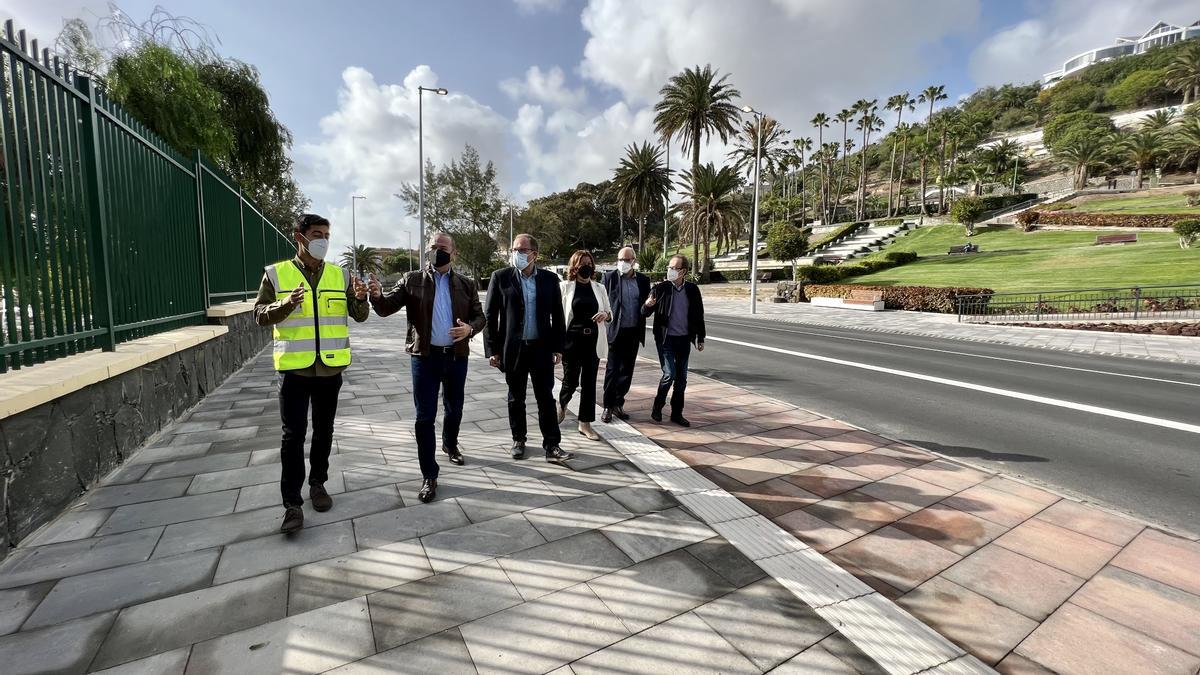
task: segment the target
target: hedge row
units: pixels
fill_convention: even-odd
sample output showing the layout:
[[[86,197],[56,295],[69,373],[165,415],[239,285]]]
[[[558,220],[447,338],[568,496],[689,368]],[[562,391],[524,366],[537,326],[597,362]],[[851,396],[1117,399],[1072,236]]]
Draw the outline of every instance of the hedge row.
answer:
[[[747,269],[734,269],[732,270],[714,270],[711,275],[712,282],[745,281],[750,281],[750,271]],[[759,270],[760,275],[770,273],[770,281],[787,280],[791,279],[791,267],[781,269]]]
[[[804,286],[804,293],[808,298],[817,297],[833,297],[844,298],[849,297],[852,291],[870,290],[882,291],[886,308],[913,311],[948,313],[956,313],[956,298],[961,295],[992,294],[993,290],[985,288],[954,287],[896,286],[880,286],[841,284],[811,284]]]
[[[820,284],[834,283],[849,277],[868,274],[906,264],[917,260],[919,256],[915,252],[907,251],[889,251],[883,259],[875,259],[865,260],[859,263],[850,265],[812,265],[800,266],[797,272],[798,278],[805,281]]]
[[[1149,228],[1147,227],[1170,228],[1178,221],[1196,218],[1198,214],[1129,214],[1083,213],[1071,211],[1051,211],[1037,210],[1035,222],[1039,225],[1050,225],[1095,227]]]

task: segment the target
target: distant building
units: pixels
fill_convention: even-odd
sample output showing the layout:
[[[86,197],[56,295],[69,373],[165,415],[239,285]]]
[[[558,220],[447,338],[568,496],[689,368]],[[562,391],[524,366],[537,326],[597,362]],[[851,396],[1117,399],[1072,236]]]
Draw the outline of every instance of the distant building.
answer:
[[[1200,20],[1188,26],[1179,26],[1163,22],[1159,22],[1139,37],[1118,37],[1113,45],[1093,49],[1079,54],[1066,61],[1060,69],[1042,75],[1042,87],[1050,87],[1066,77],[1085,69],[1093,64],[1133,54],[1141,54],[1153,48],[1200,37]]]

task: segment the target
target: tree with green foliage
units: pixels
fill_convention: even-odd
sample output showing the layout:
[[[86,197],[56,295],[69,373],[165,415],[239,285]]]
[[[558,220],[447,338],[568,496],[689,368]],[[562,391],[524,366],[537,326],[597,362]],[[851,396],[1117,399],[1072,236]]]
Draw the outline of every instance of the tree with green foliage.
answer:
[[[974,227],[983,214],[985,210],[983,202],[980,198],[970,196],[956,200],[952,205],[950,209],[950,215],[953,220],[961,224],[965,227],[967,236],[972,236],[974,233]]]
[[[606,181],[599,184],[582,183],[572,188],[531,200],[525,209],[517,214],[515,224],[517,231],[529,232],[538,238],[542,256],[548,259],[563,260],[576,250],[585,249],[600,255],[614,251],[621,241],[619,208],[610,182]],[[507,237],[507,228],[502,233]]]
[[[817,129],[818,134],[817,145],[817,150],[822,156],[818,164],[820,168],[820,196],[821,216],[822,222],[828,222],[829,217],[827,192],[828,168],[826,145],[823,140],[823,130],[829,126],[830,122],[828,115],[823,112],[819,112],[810,120],[810,124]]]
[[[1105,165],[1108,153],[1103,137],[1097,133],[1081,132],[1070,135],[1052,148],[1052,154],[1063,165],[1071,170],[1074,178],[1074,187],[1081,190],[1086,186],[1090,169]]]
[[[1193,42],[1183,46],[1167,68],[1166,73],[1166,84],[1175,90],[1183,94],[1183,106],[1195,101],[1200,97],[1200,43]]]
[[[1173,92],[1167,84],[1168,77],[1166,69],[1135,71],[1107,90],[1104,95],[1105,102],[1117,109],[1130,109],[1165,103]]]
[[[897,115],[896,120],[895,130],[901,130],[903,112],[906,107],[911,112],[915,111],[916,100],[910,96],[909,92],[905,92],[889,97],[885,105],[885,110],[895,110]],[[891,160],[889,164],[888,197],[887,215],[890,217],[893,213],[893,202],[895,182],[896,155],[903,133],[892,133],[892,139]]]
[[[716,233],[719,240],[723,240],[740,230],[746,219],[744,198],[742,192],[742,183],[737,172],[731,167],[726,166],[718,170],[711,162],[700,166],[697,172],[685,171],[682,177],[689,189],[690,199],[674,207],[680,218],[681,233],[686,232],[694,236],[698,232],[706,232],[705,241],[709,241],[708,233]],[[710,270],[702,269],[702,278],[707,279],[707,274]],[[706,250],[705,261],[709,260]]]
[[[1153,112],[1142,118],[1139,125],[1140,128],[1162,131],[1166,131],[1175,121],[1177,114],[1174,109],[1160,109]]]
[[[793,280],[798,280],[795,261],[806,253],[808,249],[808,239],[803,230],[788,222],[779,221],[772,224],[768,231],[766,244],[768,253],[777,260],[791,262],[793,267]]]
[[[1176,222],[1173,226],[1173,231],[1179,236],[1179,244],[1181,248],[1190,248],[1193,243],[1200,237],[1200,220],[1194,219],[1188,219]]]
[[[1050,120],[1043,129],[1043,142],[1052,152],[1069,138],[1083,134],[1094,136],[1098,138],[1113,132],[1115,128],[1110,118],[1105,115],[1084,111],[1080,111],[1057,116]]]
[[[645,229],[648,216],[652,213],[661,212],[671,188],[670,174],[663,161],[663,150],[658,146],[652,146],[646,141],[639,146],[633,143],[626,148],[626,155],[613,171],[612,188],[616,195],[618,205],[622,212],[638,223],[638,246],[640,251],[645,245]]]
[[[364,277],[370,274],[381,274],[385,269],[383,259],[378,249],[374,247],[363,245],[347,246],[341,257],[341,265],[345,268],[357,272],[360,277]]]
[[[1121,135],[1114,148],[1119,155],[1127,159],[1136,168],[1136,186],[1139,191],[1143,188],[1145,171],[1155,166],[1166,150],[1166,138],[1161,131],[1150,128],[1141,128],[1137,130]]]
[[[1051,88],[1042,90],[1039,96],[1039,101],[1052,117],[1082,111],[1094,111],[1103,104],[1104,90],[1077,78],[1068,78]]]
[[[928,160],[932,153],[930,152],[931,144],[930,134],[932,130],[931,122],[933,115],[933,109],[936,102],[947,98],[944,85],[930,85],[918,95],[918,101],[922,103],[928,103],[928,111],[925,124],[925,134],[924,143],[922,147],[925,151],[921,153],[920,205],[922,214],[928,214],[925,197],[927,190],[927,166]]]
[[[1181,162],[1193,157],[1197,160],[1193,176],[1193,184],[1200,183],[1200,116],[1186,116],[1175,129],[1170,141],[1172,150],[1178,154]]]

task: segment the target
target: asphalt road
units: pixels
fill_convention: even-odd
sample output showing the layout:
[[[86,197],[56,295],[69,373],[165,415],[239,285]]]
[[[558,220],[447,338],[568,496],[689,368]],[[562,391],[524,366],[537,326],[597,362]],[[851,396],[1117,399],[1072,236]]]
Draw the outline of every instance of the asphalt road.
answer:
[[[1200,369],[1179,364],[931,338],[798,325],[756,318],[709,316],[707,325],[709,338],[704,354],[692,353],[691,371],[752,390],[973,464],[1046,484],[1083,498],[1153,521],[1190,532],[1200,532]],[[656,358],[649,334],[643,356]]]

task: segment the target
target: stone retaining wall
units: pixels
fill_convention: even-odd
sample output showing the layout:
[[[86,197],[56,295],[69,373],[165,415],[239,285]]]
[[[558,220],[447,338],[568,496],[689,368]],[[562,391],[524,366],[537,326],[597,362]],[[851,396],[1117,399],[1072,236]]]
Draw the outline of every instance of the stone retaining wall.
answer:
[[[47,403],[0,420],[0,559],[11,547],[58,514],[89,487],[120,464],[154,434],[195,405],[264,347],[270,339],[270,331],[255,325],[252,313],[247,312],[209,321],[229,326],[227,334],[84,388]]]

